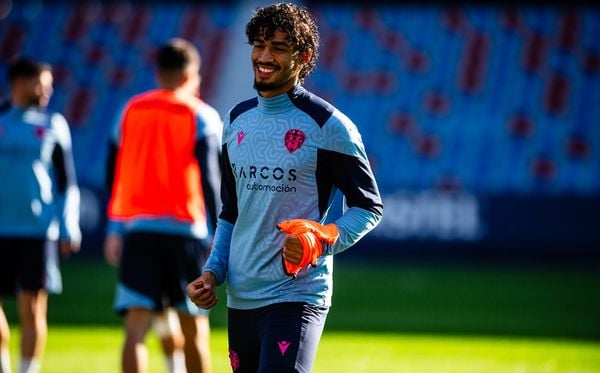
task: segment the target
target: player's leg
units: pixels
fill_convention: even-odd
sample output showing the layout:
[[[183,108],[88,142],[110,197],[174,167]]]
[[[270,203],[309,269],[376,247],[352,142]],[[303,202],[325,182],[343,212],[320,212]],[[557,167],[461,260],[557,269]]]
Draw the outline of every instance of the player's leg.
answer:
[[[210,332],[209,319],[207,315],[199,315],[195,316],[180,312],[179,316],[181,327],[185,340],[185,346],[184,346],[186,366],[188,372],[211,372],[212,363],[209,344]]]
[[[260,340],[258,332],[258,310],[240,310],[228,308],[228,328],[229,358],[232,371],[239,373],[257,373],[260,361]]]
[[[318,346],[323,330],[329,308],[302,303],[291,302],[276,304],[266,307],[260,315],[259,323],[261,339],[260,364],[258,373],[311,372]]]
[[[18,308],[21,327],[21,372],[33,373],[39,371],[42,356],[43,356],[47,335],[47,302],[48,296],[45,290],[41,289],[35,292],[31,291],[21,291],[18,296]]]
[[[7,321],[6,316],[4,312],[1,300],[0,301],[0,373],[10,373],[11,369],[9,349],[10,333],[9,325]]]
[[[133,372],[146,372],[148,363],[148,352],[145,343],[145,337],[151,323],[152,315],[150,310],[143,308],[130,308],[125,315],[125,340],[122,353],[122,369],[124,373]]]
[[[19,269],[20,273],[19,288],[17,296],[18,311],[21,328],[21,353],[20,372],[34,373],[39,371],[45,347],[47,336],[47,311],[48,293],[45,287],[47,276],[46,277],[47,249],[56,248],[57,242],[50,242],[45,239],[23,239],[20,247],[21,255],[19,259]]]
[[[162,349],[167,363],[168,371],[171,373],[181,373],[186,371],[185,365],[184,346],[184,338],[182,333],[178,315],[174,309],[168,308],[162,312],[158,313],[153,316],[153,324],[155,332],[159,337]]]
[[[15,296],[17,269],[17,253],[19,250],[14,240],[7,238],[0,238],[0,373],[11,373],[11,366],[9,350],[10,334],[9,325],[2,304],[2,298]]]
[[[146,372],[148,363],[148,353],[145,343],[145,337],[151,325],[153,313],[163,311],[159,276],[161,263],[159,258],[156,254],[156,245],[157,235],[143,232],[127,233],[124,239],[122,256],[119,268],[119,278],[115,298],[115,310],[124,316],[125,340],[122,351],[122,368],[124,372]]]
[[[208,315],[209,311],[198,308],[187,298],[186,285],[201,274],[201,269],[208,256],[208,248],[199,239],[175,235],[165,235],[162,266],[162,275],[165,280],[164,284],[167,297],[169,301],[169,305],[177,309],[185,342],[184,352],[185,352],[186,365],[188,372],[210,372],[212,363],[209,345],[210,331]]]

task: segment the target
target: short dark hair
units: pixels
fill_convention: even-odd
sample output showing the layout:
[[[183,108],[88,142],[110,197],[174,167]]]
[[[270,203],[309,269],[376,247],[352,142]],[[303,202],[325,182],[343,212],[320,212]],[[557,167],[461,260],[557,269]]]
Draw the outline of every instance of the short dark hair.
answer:
[[[44,62],[38,61],[26,57],[18,56],[12,59],[9,64],[8,73],[8,80],[11,84],[15,81],[20,78],[31,78],[39,76],[43,71],[53,71],[50,65]]]
[[[265,7],[256,9],[254,16],[248,23],[246,27],[246,34],[249,44],[252,44],[259,36],[268,39],[272,38],[276,31],[279,30],[288,34],[288,40],[293,46],[293,48],[301,54],[312,51],[312,56],[310,60],[304,64],[300,71],[299,76],[302,81],[307,76],[315,69],[318,58],[318,50],[320,41],[318,29],[315,21],[313,17],[305,7],[290,3],[278,3]]]
[[[183,39],[177,38],[173,38],[158,49],[156,59],[157,69],[162,72],[184,72],[191,64],[197,64],[199,68],[201,64],[201,57],[196,47],[191,43]]]

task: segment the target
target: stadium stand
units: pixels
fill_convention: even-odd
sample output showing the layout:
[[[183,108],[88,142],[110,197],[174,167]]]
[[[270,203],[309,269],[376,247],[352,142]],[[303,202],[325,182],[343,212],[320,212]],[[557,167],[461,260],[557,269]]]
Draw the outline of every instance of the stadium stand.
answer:
[[[14,2],[10,11],[0,25],[0,56],[3,62],[0,67],[4,73],[7,59],[17,53],[33,55],[52,64],[55,69],[55,94],[51,103],[51,109],[63,112],[72,126],[79,178],[83,184],[98,187],[102,187],[104,150],[97,145],[105,141],[116,114],[127,98],[154,85],[152,66],[153,47],[160,42],[174,36],[186,37],[197,45],[205,57],[203,67],[203,95],[209,101],[215,88],[214,73],[221,58],[220,49],[227,35],[232,13],[229,7],[212,4],[205,6],[196,6],[183,3],[153,3],[143,4],[124,2],[103,3],[99,2],[70,3],[64,2]],[[3,80],[0,90],[3,94],[7,92],[7,82]]]
[[[570,194],[597,195],[600,190],[600,158],[594,151],[600,144],[598,104],[600,99],[598,58],[600,49],[600,40],[591,36],[599,33],[600,12],[554,8],[503,9],[495,7],[383,6],[373,8],[337,5],[316,7],[323,40],[322,64],[308,83],[312,89],[331,99],[361,125],[369,129],[364,136],[384,191],[393,191],[400,185],[404,188],[423,189],[460,187],[475,193]]]
[[[450,208],[447,219],[469,222],[453,234],[421,228],[424,237],[477,240],[493,237],[510,241],[514,247],[529,240],[545,243],[558,237],[547,233],[554,227],[564,228],[561,244],[600,245],[600,235],[590,222],[600,218],[600,60],[600,10],[596,7],[470,5],[459,3],[418,5],[414,4],[365,6],[355,3],[310,3],[320,25],[322,44],[319,67],[306,82],[307,87],[335,104],[359,125],[389,213],[373,236],[383,238],[422,237],[417,233],[411,234],[411,221],[422,219],[426,208],[418,203],[423,195],[456,196],[439,201],[431,214],[438,214],[446,203],[455,204],[459,210]],[[82,184],[96,191],[102,188],[105,143],[115,115],[125,99],[154,85],[151,64],[154,44],[173,36],[182,36],[194,42],[204,56],[202,95],[210,102],[236,87],[220,86],[218,77],[242,62],[229,60],[226,52],[232,39],[231,28],[239,15],[250,11],[239,3],[148,2],[8,2],[0,12],[0,75],[5,73],[6,59],[18,52],[49,61],[55,68],[56,86],[51,108],[63,112],[72,127],[77,170]],[[515,221],[524,226],[506,230],[504,220]],[[1,80],[0,95],[7,94],[7,81]],[[569,227],[563,226],[562,219],[576,219]],[[561,211],[564,217],[543,220]],[[522,213],[532,207],[537,213]],[[537,219],[534,227],[527,221]]]

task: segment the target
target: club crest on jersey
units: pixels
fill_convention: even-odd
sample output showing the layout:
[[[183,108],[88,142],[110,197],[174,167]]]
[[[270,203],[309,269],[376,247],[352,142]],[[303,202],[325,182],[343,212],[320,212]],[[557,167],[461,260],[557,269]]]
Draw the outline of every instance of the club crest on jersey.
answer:
[[[304,142],[306,137],[303,131],[296,129],[291,129],[286,132],[284,140],[285,145],[288,151],[292,153],[300,148]]]

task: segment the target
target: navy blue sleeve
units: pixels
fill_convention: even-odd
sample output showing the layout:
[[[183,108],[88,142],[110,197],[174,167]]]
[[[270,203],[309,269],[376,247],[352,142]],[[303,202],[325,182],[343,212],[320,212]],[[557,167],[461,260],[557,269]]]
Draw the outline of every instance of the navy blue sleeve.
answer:
[[[75,168],[73,163],[68,161],[68,156],[65,155],[65,151],[60,144],[56,144],[56,145],[52,154],[52,161],[54,166],[57,189],[58,193],[66,193],[68,185],[72,184],[76,184]]]
[[[113,141],[109,141],[106,161],[105,166],[105,186],[108,196],[112,195],[112,191],[114,180],[118,147]]]
[[[222,166],[221,195],[223,206],[220,218],[234,225],[238,218],[237,198],[235,178],[231,166],[226,145],[223,145],[222,150],[222,158],[221,162]]]
[[[216,229],[217,219],[221,205],[219,197],[219,187],[221,175],[220,165],[219,140],[216,135],[209,135],[197,140],[195,150],[195,155],[201,170],[201,181],[207,215],[207,222],[209,226],[209,231],[214,233]]]
[[[357,207],[371,212],[377,215],[381,216],[383,212],[383,205],[375,179],[369,166],[366,159],[334,152],[332,156],[333,160],[331,169],[335,185],[340,189],[342,193],[346,198],[346,203],[348,207]]]
[[[383,206],[376,182],[371,170],[365,159],[328,150],[319,149],[318,153],[317,174],[319,197],[319,208],[322,215],[327,208],[332,196],[332,186],[335,185],[342,193],[346,199],[346,203],[348,207],[357,207],[371,212],[377,215],[382,215]]]
[[[342,252],[356,243],[379,223],[383,215],[383,205],[374,176],[366,159],[349,155],[326,150],[320,150],[317,173],[322,179],[319,186],[319,207],[322,214],[328,200],[332,198],[331,194],[334,189],[329,189],[331,185],[335,185],[343,194],[348,208],[335,222],[340,232],[340,236],[334,245],[327,245],[324,251],[326,256]]]
[[[52,160],[54,167],[56,180],[57,190],[60,193],[66,193],[68,177],[65,162],[64,156],[62,147],[57,143],[52,154]]]
[[[68,124],[62,115],[55,113],[50,116],[50,121],[51,127],[56,136],[56,142],[53,150],[51,156],[53,167],[54,178],[56,185],[55,203],[57,216],[59,219],[59,235],[61,240],[68,240],[76,242],[81,242],[81,233],[79,225],[80,209],[80,194],[77,182],[75,165],[72,152],[72,143]]]

